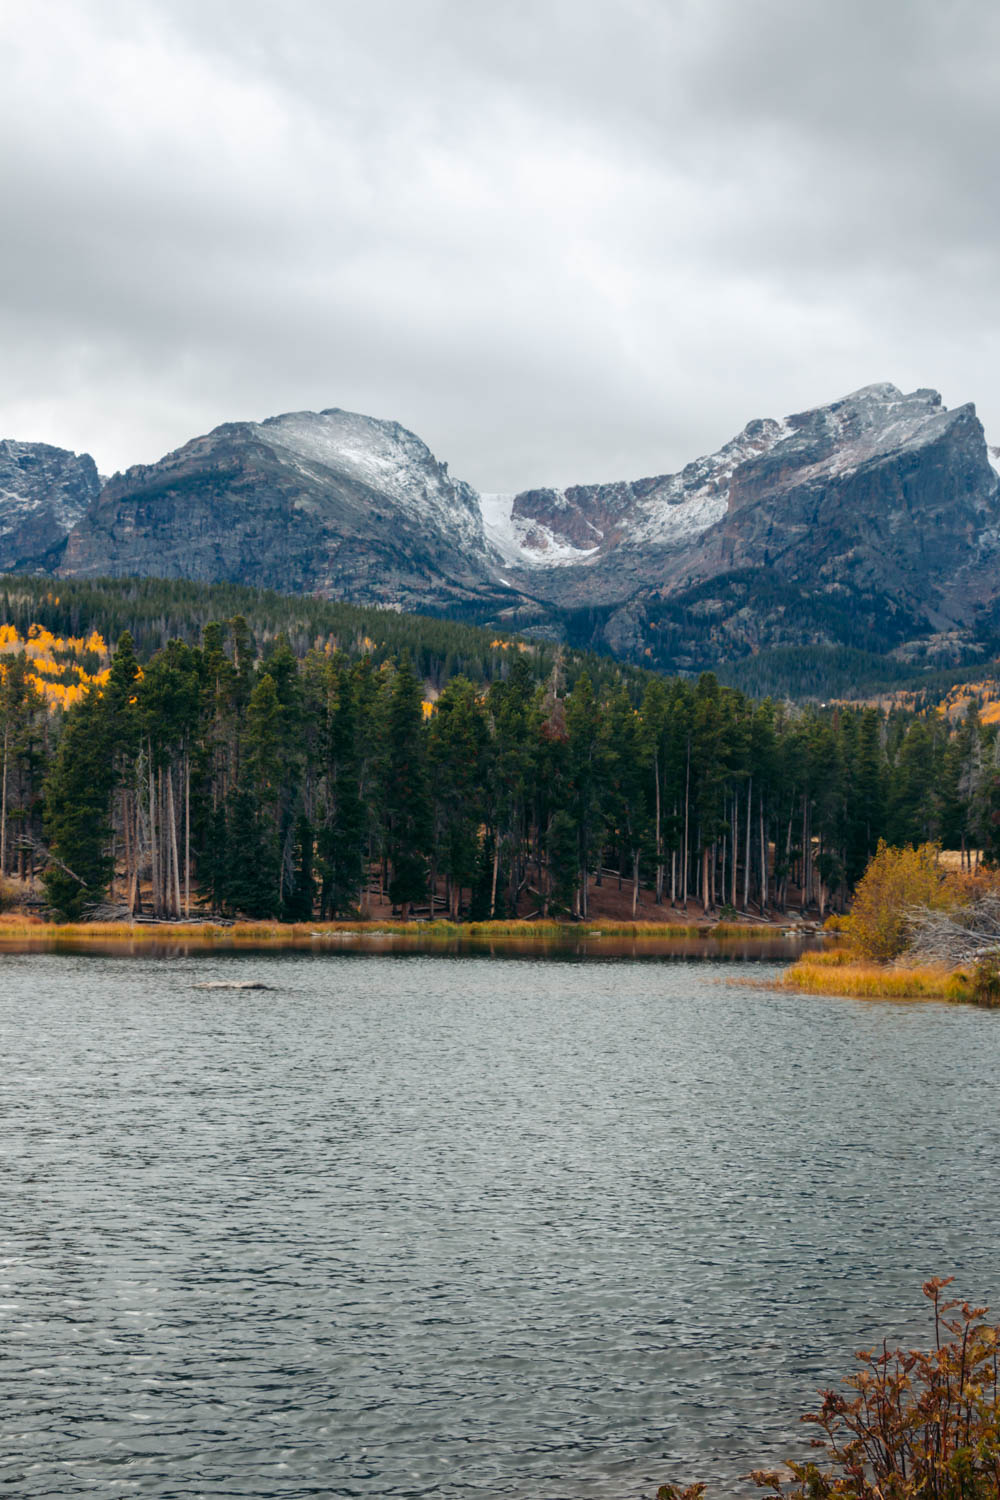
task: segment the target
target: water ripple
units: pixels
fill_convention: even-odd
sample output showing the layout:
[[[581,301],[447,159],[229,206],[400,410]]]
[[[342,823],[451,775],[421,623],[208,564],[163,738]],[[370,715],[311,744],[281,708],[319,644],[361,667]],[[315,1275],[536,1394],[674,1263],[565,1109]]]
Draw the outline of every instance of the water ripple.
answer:
[[[918,1284],[932,1272],[956,1272],[965,1296],[1000,1303],[995,1184],[1000,1128],[994,1099],[999,1015],[965,1009],[809,999],[733,985],[733,965],[565,964],[470,958],[219,955],[162,960],[0,955],[0,1188],[0,1397],[4,1419],[0,1480],[12,1496],[405,1496],[626,1497],[647,1494],[667,1478],[711,1477],[728,1486],[749,1467],[802,1448],[798,1414],[874,1335],[926,1338]],[[268,990],[199,988],[253,981]]]

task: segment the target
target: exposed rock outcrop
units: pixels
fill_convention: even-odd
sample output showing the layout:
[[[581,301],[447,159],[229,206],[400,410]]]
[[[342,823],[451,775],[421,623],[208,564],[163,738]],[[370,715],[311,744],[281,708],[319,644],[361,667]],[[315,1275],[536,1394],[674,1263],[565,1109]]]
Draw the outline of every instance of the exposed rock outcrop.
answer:
[[[69,532],[96,499],[100,489],[100,479],[92,457],[41,443],[0,440],[0,571],[44,571],[56,562]]]

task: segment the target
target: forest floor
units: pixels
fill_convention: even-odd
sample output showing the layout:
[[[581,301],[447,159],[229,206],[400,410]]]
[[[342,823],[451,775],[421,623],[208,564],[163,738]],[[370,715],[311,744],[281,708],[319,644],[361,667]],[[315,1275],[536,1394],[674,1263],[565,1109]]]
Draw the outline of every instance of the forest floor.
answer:
[[[706,912],[700,901],[690,895],[685,907],[680,900],[671,905],[668,891],[661,905],[656,905],[654,889],[641,886],[633,917],[633,882],[614,873],[603,872],[600,878],[591,877],[588,886],[586,924],[597,925],[604,923],[711,928],[724,921],[742,926],[761,926],[773,931],[783,931],[799,925],[822,925],[816,911],[803,918],[799,911],[790,909],[787,914],[772,914],[764,919],[752,905],[748,912],[730,910],[723,919],[720,907]],[[399,915],[387,898],[380,898],[376,888],[367,893],[364,910],[369,920],[398,921]],[[516,918],[523,921],[539,918],[539,904],[536,892],[528,886],[518,898]],[[438,883],[434,917],[438,920],[447,920],[444,881]],[[420,918],[430,918],[430,906],[423,906],[414,914]]]
[[[587,918],[581,919],[548,917],[546,923],[560,922],[570,928],[610,925],[682,929],[686,935],[718,928],[720,924],[756,929],[772,934],[798,928],[813,930],[822,924],[815,910],[804,918],[790,900],[788,913],[773,913],[764,918],[752,906],[748,912],[728,910],[724,918],[719,908],[705,912],[700,901],[690,896],[685,907],[679,900],[672,905],[668,891],[662,904],[656,905],[654,890],[641,886],[634,916],[632,881],[607,871],[589,881]],[[0,927],[49,923],[41,883],[6,876],[3,882]],[[397,926],[403,919],[399,910],[374,886],[366,892],[360,914],[362,923]],[[438,881],[433,918],[429,903],[415,908],[411,916],[413,926],[427,921],[448,922],[445,881]],[[527,887],[519,897],[516,914],[509,919],[528,924],[540,921],[540,905],[536,892]],[[129,921],[120,897],[122,882],[118,881],[118,893],[95,918],[96,922]],[[191,889],[191,922],[213,922],[217,919],[202,905],[199,891]],[[151,924],[149,890],[142,888],[143,911],[137,915],[144,924]],[[265,925],[278,929],[295,925],[269,921]],[[351,925],[344,919],[337,919],[336,926]],[[317,926],[315,922],[297,925]]]

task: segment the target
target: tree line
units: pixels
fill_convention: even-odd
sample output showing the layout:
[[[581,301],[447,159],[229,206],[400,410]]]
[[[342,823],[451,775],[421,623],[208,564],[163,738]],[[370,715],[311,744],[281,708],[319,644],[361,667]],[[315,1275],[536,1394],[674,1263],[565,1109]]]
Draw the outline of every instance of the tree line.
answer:
[[[51,907],[71,918],[108,899],[133,912],[178,917],[199,909],[300,921],[358,914],[376,890],[405,915],[432,902],[455,918],[490,919],[523,913],[587,917],[592,881],[619,875],[632,882],[633,910],[642,885],[654,904],[726,913],[841,907],[878,845],[928,841],[1000,858],[1000,742],[973,707],[956,727],[940,716],[756,702],[707,673],[695,680],[607,673],[598,684],[578,662],[571,682],[557,652],[508,651],[491,682],[457,674],[430,691],[405,651],[384,660],[325,647],[299,654],[280,636],[259,650],[243,617],[207,624],[198,646],[174,639],[141,664],[128,632],[118,642],[107,679],[64,713],[52,713],[32,686],[23,656],[7,654],[0,689],[0,873],[28,875],[41,867]]]

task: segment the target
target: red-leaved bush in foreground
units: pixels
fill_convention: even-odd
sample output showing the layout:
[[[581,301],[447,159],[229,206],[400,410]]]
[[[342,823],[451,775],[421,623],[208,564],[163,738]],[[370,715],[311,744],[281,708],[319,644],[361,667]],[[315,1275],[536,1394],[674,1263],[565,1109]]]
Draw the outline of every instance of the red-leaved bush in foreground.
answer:
[[[953,1278],[934,1278],[922,1286],[934,1309],[935,1347],[928,1352],[884,1348],[857,1354],[863,1367],[844,1382],[849,1392],[824,1390],[820,1409],[801,1419],[820,1427],[823,1436],[812,1438],[811,1445],[823,1452],[812,1462],[788,1464],[786,1474],[758,1469],[750,1475],[757,1485],[787,1500],[1000,1500],[1000,1390],[998,1384],[998,1328],[984,1321],[988,1311],[957,1300],[943,1301],[940,1294]],[[682,1489],[666,1484],[657,1492],[657,1500],[699,1500],[706,1486],[699,1483]]]

